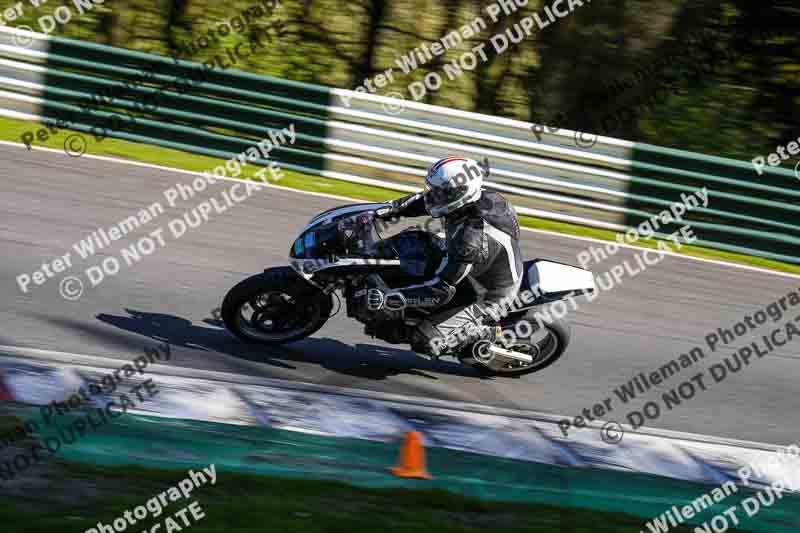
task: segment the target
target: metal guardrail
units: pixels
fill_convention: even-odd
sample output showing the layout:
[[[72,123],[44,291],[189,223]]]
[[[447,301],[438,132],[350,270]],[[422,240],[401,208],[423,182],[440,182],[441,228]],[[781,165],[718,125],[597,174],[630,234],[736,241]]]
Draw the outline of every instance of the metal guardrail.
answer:
[[[687,215],[700,245],[800,264],[800,183],[790,170],[770,168],[759,178],[748,163],[601,136],[589,150],[574,146],[574,131],[542,132],[540,142],[532,132],[530,123],[406,101],[398,113],[397,101],[384,97],[231,70],[208,69],[199,64],[82,41],[59,38],[0,27],[0,115],[42,120],[70,116],[68,128],[86,132],[101,127],[108,136],[228,159],[267,135],[268,129],[296,125],[297,143],[272,150],[271,156],[289,170],[404,191],[417,190],[428,165],[451,153],[492,160],[493,174],[487,187],[507,193],[521,214],[621,231],[636,225],[701,187],[709,189],[709,207],[696,209]],[[29,48],[15,46],[15,33],[33,40]],[[187,91],[186,80],[196,80]],[[154,72],[143,81],[143,72]]]

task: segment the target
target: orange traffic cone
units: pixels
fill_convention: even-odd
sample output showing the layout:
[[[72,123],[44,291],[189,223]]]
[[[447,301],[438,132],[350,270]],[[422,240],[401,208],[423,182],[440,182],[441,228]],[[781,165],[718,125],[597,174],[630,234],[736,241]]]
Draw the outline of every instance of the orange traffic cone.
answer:
[[[393,475],[405,478],[432,479],[432,476],[427,472],[426,467],[425,451],[422,442],[422,434],[413,430],[412,432],[407,432],[400,452],[399,461],[399,465],[389,469]]]

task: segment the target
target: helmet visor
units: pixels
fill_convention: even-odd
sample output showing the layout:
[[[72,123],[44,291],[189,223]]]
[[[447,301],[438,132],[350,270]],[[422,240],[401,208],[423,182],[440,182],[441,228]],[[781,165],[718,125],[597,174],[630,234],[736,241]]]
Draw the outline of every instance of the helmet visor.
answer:
[[[426,183],[426,189],[424,195],[424,200],[426,209],[430,214],[432,209],[444,207],[465,197],[469,193],[469,189],[466,185],[437,187],[432,187]]]

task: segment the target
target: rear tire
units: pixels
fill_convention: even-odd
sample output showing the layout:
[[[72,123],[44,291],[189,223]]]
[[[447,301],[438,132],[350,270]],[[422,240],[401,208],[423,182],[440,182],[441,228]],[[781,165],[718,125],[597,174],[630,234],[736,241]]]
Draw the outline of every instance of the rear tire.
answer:
[[[277,345],[291,342],[305,338],[313,334],[323,326],[329,317],[333,306],[331,297],[301,278],[289,267],[276,267],[242,281],[232,288],[225,297],[221,310],[222,318],[228,330],[243,340],[268,345]]]
[[[474,344],[463,349],[459,357],[462,363],[470,365],[483,375],[490,376],[516,377],[540,371],[553,364],[564,355],[571,339],[571,326],[565,319],[555,319],[552,323],[544,324],[544,329],[548,335],[548,339],[531,343],[531,338],[518,339],[516,343],[508,349],[519,347],[521,352],[524,346],[536,346],[531,350],[537,353],[532,364],[515,368],[515,364],[511,363],[502,367],[498,366],[499,361],[495,360],[487,364],[476,360],[473,354]],[[500,323],[504,329],[512,329],[518,321],[524,319],[533,324],[536,323],[531,312],[523,317],[507,318]],[[541,353],[541,348],[545,348],[545,354]]]

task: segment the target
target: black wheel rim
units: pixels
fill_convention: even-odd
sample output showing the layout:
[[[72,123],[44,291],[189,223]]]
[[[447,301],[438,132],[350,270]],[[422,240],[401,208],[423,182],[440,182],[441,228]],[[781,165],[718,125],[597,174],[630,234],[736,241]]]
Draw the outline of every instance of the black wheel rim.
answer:
[[[319,319],[321,310],[319,304],[304,302],[286,291],[265,291],[255,295],[241,304],[236,314],[236,322],[242,332],[250,338],[271,342],[278,342],[301,335],[312,328]]]

